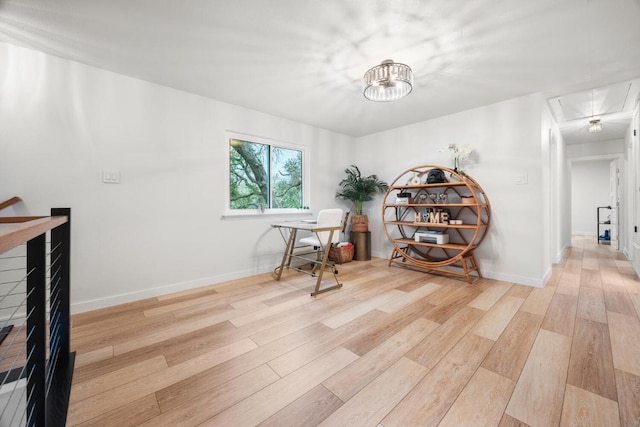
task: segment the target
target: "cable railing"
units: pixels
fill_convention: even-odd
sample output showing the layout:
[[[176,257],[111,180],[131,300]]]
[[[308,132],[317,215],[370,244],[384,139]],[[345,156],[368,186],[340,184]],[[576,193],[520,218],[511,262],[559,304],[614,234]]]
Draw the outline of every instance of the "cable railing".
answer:
[[[65,426],[75,355],[70,350],[69,274],[70,256],[70,208],[56,208],[51,210],[51,217],[0,217],[0,426]],[[0,210],[18,202],[19,197],[0,203]]]

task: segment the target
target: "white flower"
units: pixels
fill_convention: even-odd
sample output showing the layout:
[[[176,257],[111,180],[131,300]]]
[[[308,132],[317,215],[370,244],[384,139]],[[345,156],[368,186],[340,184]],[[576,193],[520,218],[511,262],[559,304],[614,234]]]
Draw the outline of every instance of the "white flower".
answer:
[[[459,159],[464,160],[468,159],[471,155],[473,151],[468,145],[463,145],[458,151],[458,155]]]
[[[467,145],[459,147],[455,144],[449,144],[438,150],[441,152],[446,151],[450,151],[450,156],[454,161],[454,169],[457,171],[462,172],[462,161],[467,160],[471,157],[473,150]]]
[[[456,144],[449,144],[438,150],[441,152],[446,151],[450,151],[451,158],[457,158],[461,160],[468,159],[471,155],[473,151],[469,145],[464,145],[459,148]]]

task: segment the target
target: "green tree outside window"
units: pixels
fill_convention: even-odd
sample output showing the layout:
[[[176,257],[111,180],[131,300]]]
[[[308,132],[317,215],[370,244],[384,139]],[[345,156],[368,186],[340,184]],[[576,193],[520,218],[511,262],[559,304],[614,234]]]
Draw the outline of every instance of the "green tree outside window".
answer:
[[[298,150],[237,139],[230,139],[230,209],[254,209],[263,207],[268,209],[289,208],[302,208],[303,203],[302,172],[302,152]]]

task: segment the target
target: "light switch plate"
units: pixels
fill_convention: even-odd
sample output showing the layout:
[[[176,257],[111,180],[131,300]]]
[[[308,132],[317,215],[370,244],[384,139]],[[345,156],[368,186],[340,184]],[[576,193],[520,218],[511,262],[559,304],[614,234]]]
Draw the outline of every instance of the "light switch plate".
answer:
[[[120,183],[120,171],[118,170],[103,170],[102,175],[102,179],[103,183],[113,183],[117,184]]]
[[[527,185],[528,183],[528,175],[524,174],[526,175],[516,175],[515,178],[515,184],[518,185]]]

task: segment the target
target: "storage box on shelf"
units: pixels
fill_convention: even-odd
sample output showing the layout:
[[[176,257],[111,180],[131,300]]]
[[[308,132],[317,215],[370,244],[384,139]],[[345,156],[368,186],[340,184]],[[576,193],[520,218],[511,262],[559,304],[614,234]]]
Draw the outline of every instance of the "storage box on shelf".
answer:
[[[462,175],[449,168],[433,165],[423,165],[406,170],[391,183],[383,201],[382,212],[385,231],[394,248],[389,263],[464,277],[471,284],[474,270],[478,277],[483,277],[474,256],[474,250],[482,242],[489,228],[491,211],[489,201],[484,191],[474,179],[467,175]],[[430,169],[441,169],[450,177],[448,182],[432,184],[426,183],[426,178]],[[419,184],[415,177],[421,177]],[[399,196],[403,203],[398,203]]]

